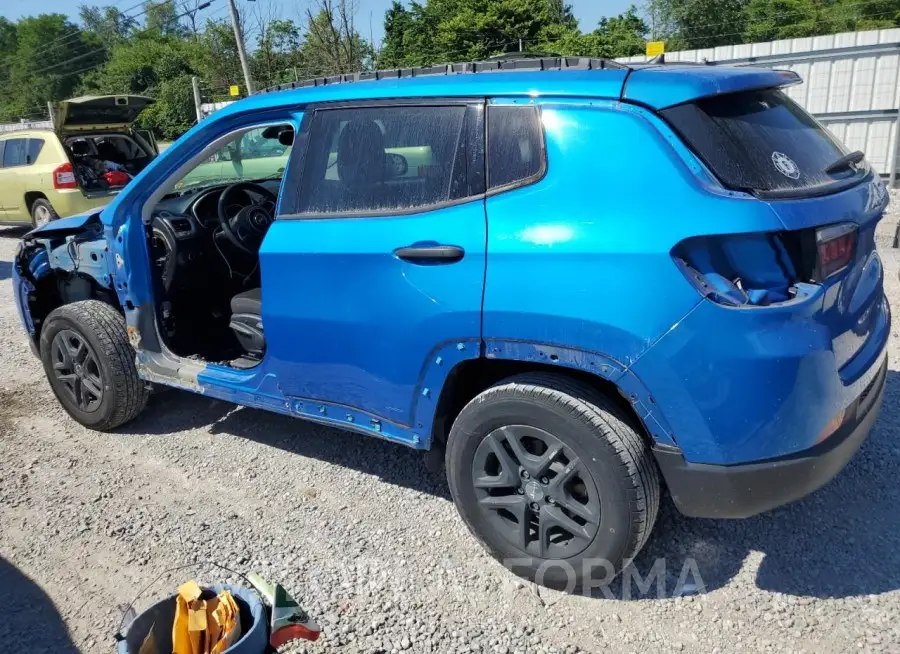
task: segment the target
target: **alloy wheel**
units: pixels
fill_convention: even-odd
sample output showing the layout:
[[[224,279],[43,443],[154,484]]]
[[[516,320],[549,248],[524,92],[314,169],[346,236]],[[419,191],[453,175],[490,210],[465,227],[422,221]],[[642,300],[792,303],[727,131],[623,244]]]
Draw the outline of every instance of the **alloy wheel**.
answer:
[[[54,336],[51,347],[53,373],[71,402],[80,410],[86,412],[93,412],[99,407],[103,397],[103,385],[101,369],[94,353],[84,338],[73,330],[62,330]]]
[[[35,208],[34,214],[36,227],[40,227],[50,222],[52,218],[51,212],[45,205],[40,205]]]
[[[472,469],[474,486],[479,508],[490,525],[519,550],[546,559],[562,559],[574,556],[585,550],[594,539],[599,529],[601,506],[598,490],[588,470],[571,449],[559,439],[546,431],[526,425],[509,425],[494,430],[485,437],[476,449]]]

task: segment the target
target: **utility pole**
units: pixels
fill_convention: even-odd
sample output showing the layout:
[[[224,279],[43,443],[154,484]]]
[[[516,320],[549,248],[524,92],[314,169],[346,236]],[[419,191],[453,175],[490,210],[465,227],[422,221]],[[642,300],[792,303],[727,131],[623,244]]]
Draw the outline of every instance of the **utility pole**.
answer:
[[[48,99],[47,104],[49,120],[51,124],[51,128],[54,129],[56,128],[54,106],[52,101]]]
[[[228,0],[229,9],[239,55],[248,96],[252,95],[255,91],[247,59],[242,32],[237,11],[234,0]]]
[[[193,75],[192,80],[193,95],[196,113],[197,120],[198,124],[203,118],[202,107],[199,83],[199,78]]]
[[[523,52],[523,39],[521,38],[520,37],[518,41],[519,43],[519,51],[520,53]]]

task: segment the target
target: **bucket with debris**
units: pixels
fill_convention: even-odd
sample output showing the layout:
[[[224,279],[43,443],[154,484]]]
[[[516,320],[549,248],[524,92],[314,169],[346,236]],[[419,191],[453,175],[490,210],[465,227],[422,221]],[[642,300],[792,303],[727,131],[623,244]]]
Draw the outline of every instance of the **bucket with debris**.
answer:
[[[265,607],[256,592],[242,587],[221,585],[202,589],[194,582],[188,582],[179,588],[179,593],[159,602],[135,618],[128,627],[122,640],[118,643],[117,654],[219,654],[225,652],[229,654],[265,654],[268,646],[268,633]]]
[[[320,629],[279,584],[270,584],[254,573],[247,576],[238,573],[251,587],[224,584],[202,587],[192,580],[179,586],[177,594],[158,602],[139,615],[135,615],[133,608],[129,607],[117,635],[117,654],[265,654],[294,639],[317,640]],[[122,629],[128,618],[130,622]]]

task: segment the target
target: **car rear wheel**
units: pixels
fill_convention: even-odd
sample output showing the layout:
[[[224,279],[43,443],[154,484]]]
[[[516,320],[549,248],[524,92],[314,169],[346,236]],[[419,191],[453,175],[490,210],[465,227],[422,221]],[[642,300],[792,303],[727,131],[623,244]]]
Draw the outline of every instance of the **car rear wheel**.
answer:
[[[125,319],[111,306],[95,299],[64,305],[50,313],[41,331],[40,352],[45,372],[55,395],[65,410],[77,421],[87,427],[101,431],[113,429],[135,418],[145,406],[149,393],[147,386],[137,375],[134,350],[128,342]]]
[[[477,396],[462,411],[454,423],[447,443],[446,466],[451,494],[467,526],[494,557],[518,575],[555,589],[574,590],[610,581],[643,548],[655,522],[659,506],[660,486],[657,467],[644,441],[609,400],[589,386],[561,376],[546,374],[529,374],[506,379]]]
[[[50,222],[59,218],[59,216],[48,201],[42,198],[38,198],[32,203],[31,210],[32,223],[35,228],[40,227]]]

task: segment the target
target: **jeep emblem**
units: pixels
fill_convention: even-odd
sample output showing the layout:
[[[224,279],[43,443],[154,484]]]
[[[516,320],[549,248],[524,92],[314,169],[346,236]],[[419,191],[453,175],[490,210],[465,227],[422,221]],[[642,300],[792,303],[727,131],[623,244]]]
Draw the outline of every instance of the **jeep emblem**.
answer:
[[[783,153],[775,151],[772,155],[772,161],[776,169],[785,176],[791,179],[797,180],[800,176],[800,171],[796,163],[789,157]]]

